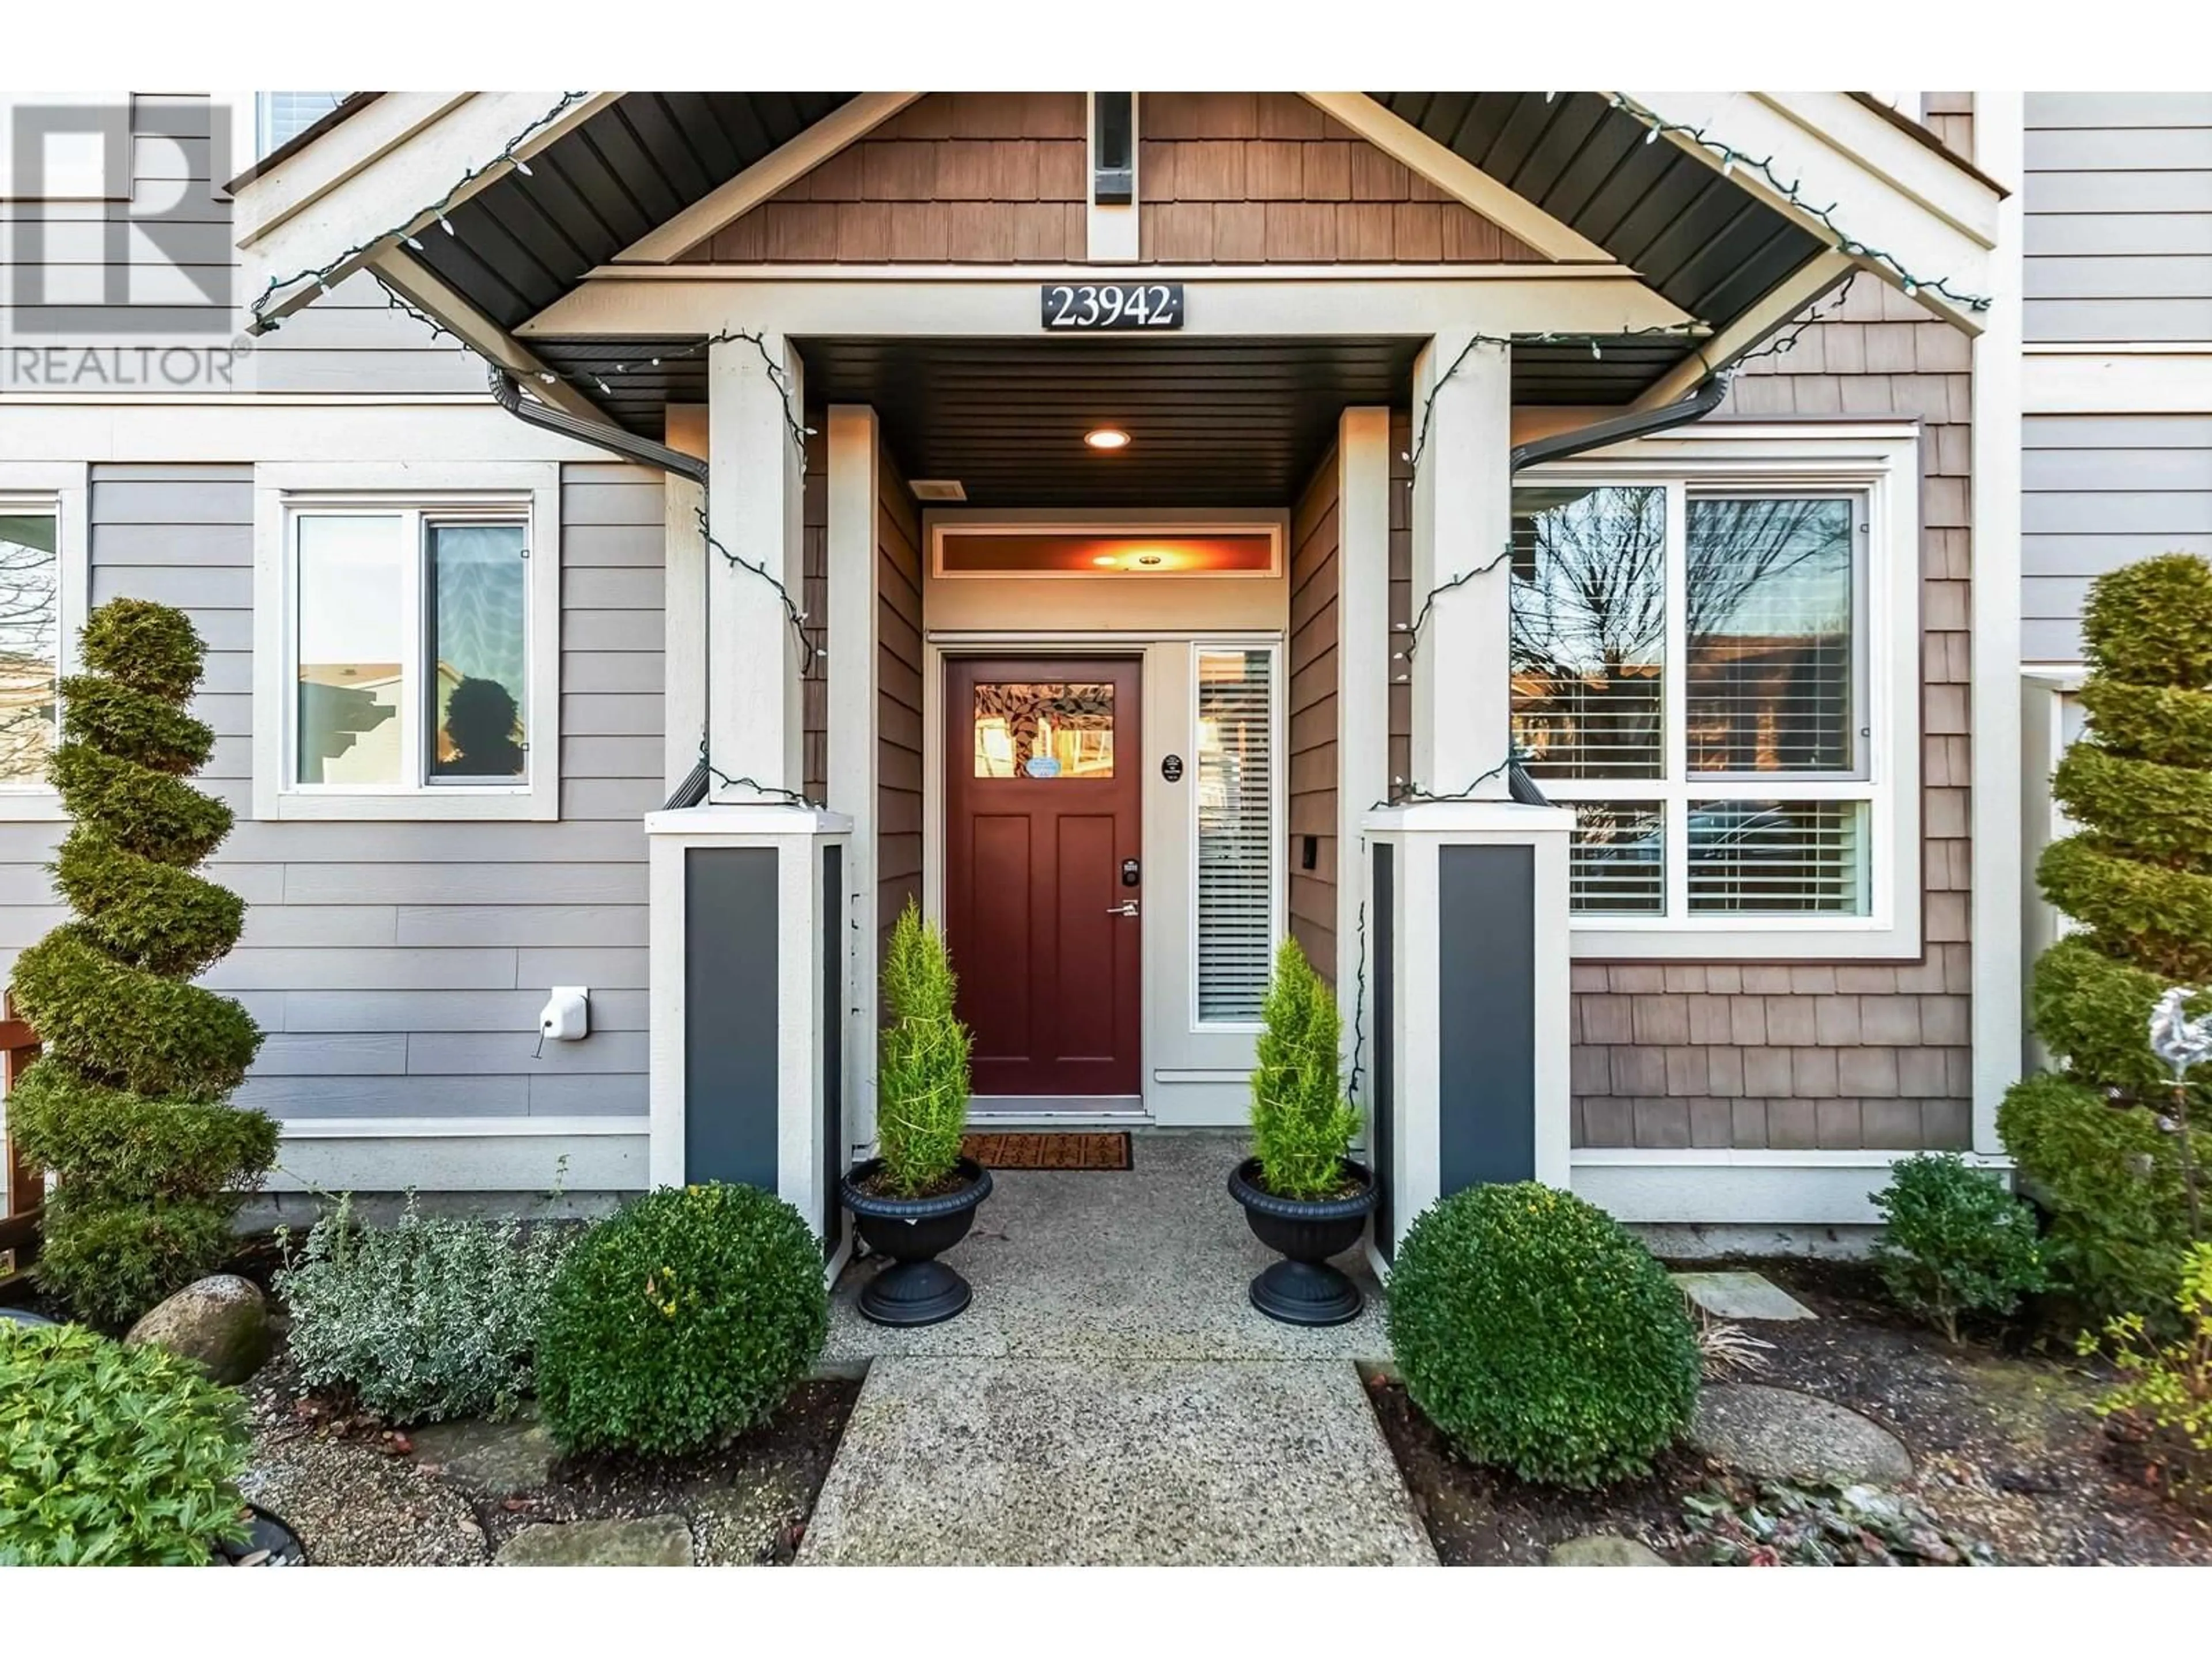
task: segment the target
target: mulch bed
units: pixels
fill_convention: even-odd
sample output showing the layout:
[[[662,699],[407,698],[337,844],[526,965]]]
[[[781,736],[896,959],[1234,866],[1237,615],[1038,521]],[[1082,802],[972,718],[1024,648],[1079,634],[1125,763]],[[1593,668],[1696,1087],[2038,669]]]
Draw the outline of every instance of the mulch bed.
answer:
[[[696,1558],[703,1565],[786,1565],[793,1559],[860,1385],[854,1380],[818,1379],[802,1383],[773,1422],[711,1450],[680,1458],[576,1458],[555,1461],[546,1478],[514,1490],[487,1491],[419,1451],[410,1434],[349,1413],[343,1402],[303,1394],[283,1349],[247,1386],[256,1443],[247,1494],[287,1517],[304,1537],[315,1565],[484,1565],[518,1532],[532,1524],[682,1515],[691,1531]]]
[[[2212,1564],[2212,1523],[2170,1501],[2148,1479],[2141,1450],[2116,1438],[2091,1409],[2098,1377],[2056,1340],[2033,1352],[2018,1332],[1983,1334],[2001,1340],[1954,1345],[1888,1308],[1871,1273],[1857,1265],[1791,1260],[1695,1263],[1759,1270],[1820,1315],[1816,1322],[1759,1322],[1748,1328],[1773,1345],[1766,1370],[1741,1379],[1807,1391],[1862,1413],[1894,1431],[1913,1453],[1917,1470],[1909,1491],[1947,1527],[1989,1543],[2000,1560],[2019,1564]],[[1472,1466],[1455,1455],[1395,1383],[1370,1389],[1379,1419],[1442,1559],[1448,1565],[1539,1565],[1552,1544],[1589,1533],[1635,1535],[1673,1561],[1701,1560],[1700,1547],[1684,1523],[1683,1498],[1726,1474],[1686,1449],[1665,1454],[1650,1477],[1580,1493],[1525,1485],[1504,1472]]]

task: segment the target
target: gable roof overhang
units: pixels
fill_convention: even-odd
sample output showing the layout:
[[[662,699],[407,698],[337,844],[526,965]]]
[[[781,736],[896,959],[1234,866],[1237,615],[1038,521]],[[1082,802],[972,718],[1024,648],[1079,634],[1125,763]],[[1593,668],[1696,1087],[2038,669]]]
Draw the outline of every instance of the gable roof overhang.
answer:
[[[1557,258],[1635,275],[1667,310],[1704,325],[1700,339],[1656,334],[1609,343],[1601,358],[1580,343],[1524,342],[1514,350],[1517,402],[1625,407],[1670,400],[1750,350],[1856,270],[1867,271],[1975,331],[2002,191],[1918,130],[1850,94],[1308,93],[1305,96],[1439,187]],[[317,134],[236,181],[242,240],[277,276],[262,313],[273,322],[353,270],[371,267],[411,303],[553,402],[659,436],[665,404],[692,394],[683,373],[628,379],[622,398],[596,394],[593,364],[636,356],[647,342],[568,325],[587,289],[659,270],[709,231],[895,113],[912,93],[386,94],[355,99]],[[661,331],[660,351],[692,337]]]

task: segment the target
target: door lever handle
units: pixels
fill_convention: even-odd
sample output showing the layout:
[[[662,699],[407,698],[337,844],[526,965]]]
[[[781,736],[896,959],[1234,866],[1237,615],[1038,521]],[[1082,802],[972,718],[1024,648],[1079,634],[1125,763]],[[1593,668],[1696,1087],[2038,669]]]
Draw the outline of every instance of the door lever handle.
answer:
[[[1133,918],[1139,916],[1139,902],[1133,899],[1107,908],[1107,915]]]

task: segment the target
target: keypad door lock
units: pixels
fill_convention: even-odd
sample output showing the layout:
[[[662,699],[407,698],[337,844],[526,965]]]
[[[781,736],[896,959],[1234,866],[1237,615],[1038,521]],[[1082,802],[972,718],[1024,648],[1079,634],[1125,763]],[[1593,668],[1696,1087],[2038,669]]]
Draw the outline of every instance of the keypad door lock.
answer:
[[[1134,858],[1127,858],[1121,860],[1120,874],[1121,884],[1126,888],[1139,887],[1141,879],[1139,861]]]

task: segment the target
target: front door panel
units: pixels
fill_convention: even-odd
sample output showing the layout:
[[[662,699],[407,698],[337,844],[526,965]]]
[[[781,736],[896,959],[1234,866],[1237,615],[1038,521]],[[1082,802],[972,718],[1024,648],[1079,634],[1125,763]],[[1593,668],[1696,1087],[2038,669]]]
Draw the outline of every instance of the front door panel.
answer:
[[[957,659],[948,661],[946,941],[960,982],[958,1013],[974,1032],[973,1088],[976,1097],[1070,1097],[1139,1095],[1142,886],[1124,884],[1123,862],[1133,860],[1141,880],[1140,664],[1134,659]]]

